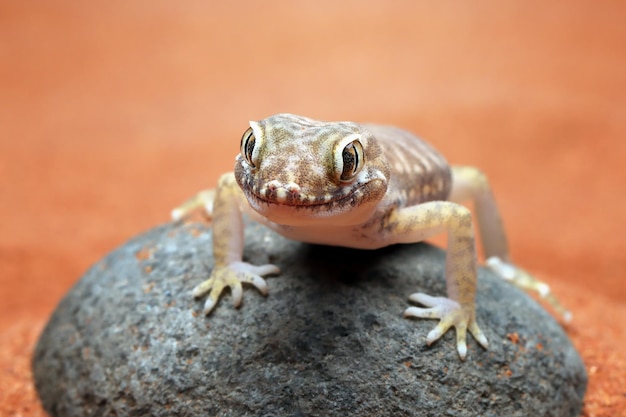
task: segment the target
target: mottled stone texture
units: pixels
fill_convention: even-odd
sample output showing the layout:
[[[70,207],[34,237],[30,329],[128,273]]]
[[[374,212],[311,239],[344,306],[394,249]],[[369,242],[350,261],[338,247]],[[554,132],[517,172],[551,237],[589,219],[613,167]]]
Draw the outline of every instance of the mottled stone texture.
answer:
[[[191,289],[208,275],[212,267],[210,227],[202,223],[164,225],[135,238],[93,266],[60,303],[38,342],[33,362],[36,386],[45,408],[53,416],[480,416],[579,416],[586,384],[585,368],[561,327],[537,304],[520,291],[483,270],[479,271],[478,321],[491,344],[486,352],[470,337],[467,361],[459,361],[451,331],[429,348],[424,340],[436,321],[402,319],[409,293],[420,291],[435,295],[445,295],[444,252],[426,244],[400,245],[373,252],[314,246],[289,241],[258,225],[247,225],[245,259],[253,263],[275,263],[281,267],[282,275],[268,279],[271,294],[266,298],[250,287],[245,290],[243,308],[234,310],[228,293],[208,319],[200,314],[204,300],[192,300]]]

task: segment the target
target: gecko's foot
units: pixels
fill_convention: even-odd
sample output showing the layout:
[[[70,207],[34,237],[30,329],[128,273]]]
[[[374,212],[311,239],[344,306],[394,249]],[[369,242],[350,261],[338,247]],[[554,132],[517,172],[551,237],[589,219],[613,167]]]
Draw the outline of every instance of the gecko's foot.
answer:
[[[494,256],[487,259],[485,263],[487,267],[498,276],[503,279],[512,283],[522,289],[530,291],[535,291],[541,298],[546,300],[558,313],[562,315],[564,321],[567,323],[571,321],[572,317],[571,313],[565,309],[551,292],[550,287],[545,283],[535,278],[524,270],[512,264],[503,261],[499,258]]]
[[[280,271],[278,267],[270,264],[258,266],[253,265],[243,262],[233,262],[225,266],[215,267],[211,273],[211,277],[194,288],[193,292],[193,296],[197,298],[202,296],[207,293],[210,292],[204,306],[203,312],[206,316],[213,310],[217,303],[221,294],[226,287],[230,287],[233,303],[237,308],[241,304],[243,292],[242,287],[242,283],[247,283],[252,285],[258,289],[263,295],[267,295],[268,291],[267,285],[262,276],[273,274],[278,274]]]
[[[467,352],[466,335],[468,330],[478,342],[482,346],[486,349],[488,348],[488,342],[475,320],[475,315],[473,311],[469,312],[463,309],[458,302],[445,297],[434,297],[421,293],[414,293],[408,298],[412,301],[426,306],[428,308],[412,307],[407,308],[404,313],[404,317],[412,317],[434,319],[440,319],[439,324],[427,335],[427,344],[429,345],[436,341],[448,331],[450,327],[454,326],[456,331],[457,350],[461,359],[465,359]]]
[[[211,217],[213,210],[213,203],[215,196],[215,189],[207,189],[199,192],[178,207],[172,210],[171,214],[172,220],[177,221],[186,216],[193,211],[203,207],[208,216]]]

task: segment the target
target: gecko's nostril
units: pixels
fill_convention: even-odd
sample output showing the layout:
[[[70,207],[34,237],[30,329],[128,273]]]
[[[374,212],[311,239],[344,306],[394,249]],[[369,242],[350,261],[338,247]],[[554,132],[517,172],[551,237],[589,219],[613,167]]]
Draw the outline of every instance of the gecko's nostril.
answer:
[[[273,180],[264,184],[264,185],[261,189],[261,194],[270,199],[274,199],[278,202],[284,202],[296,200],[302,198],[301,189],[299,185],[293,182],[288,183],[284,184],[277,180]]]
[[[278,188],[283,186],[282,185],[279,181],[275,180],[274,180],[267,182],[266,186],[270,191],[274,191]]]
[[[300,193],[300,186],[297,184],[292,182],[290,183],[285,184],[285,188],[290,194],[295,195],[299,195]]]

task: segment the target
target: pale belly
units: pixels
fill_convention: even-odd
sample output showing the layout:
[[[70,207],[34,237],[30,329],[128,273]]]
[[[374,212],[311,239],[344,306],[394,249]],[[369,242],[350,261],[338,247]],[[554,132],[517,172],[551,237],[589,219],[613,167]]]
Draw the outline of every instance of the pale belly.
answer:
[[[432,236],[439,231],[427,230],[412,230],[408,233],[396,233],[392,230],[381,231],[377,221],[373,221],[363,225],[349,226],[328,226],[321,224],[313,226],[287,226],[276,224],[260,216],[255,216],[255,220],[281,235],[291,240],[308,243],[359,249],[373,250],[400,243],[414,243],[422,241]]]
[[[337,246],[360,249],[376,249],[384,247],[394,243],[374,234],[368,233],[367,229],[361,226],[353,226],[343,227],[333,226],[329,227],[319,226],[283,226],[264,220],[263,224],[286,238],[296,241],[333,246]]]

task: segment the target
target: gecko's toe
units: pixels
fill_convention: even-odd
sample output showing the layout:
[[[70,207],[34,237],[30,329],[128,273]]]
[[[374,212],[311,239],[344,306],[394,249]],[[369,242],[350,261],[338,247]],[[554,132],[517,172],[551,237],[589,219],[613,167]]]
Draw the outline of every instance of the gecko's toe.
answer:
[[[208,292],[212,287],[213,285],[213,281],[212,279],[208,279],[199,284],[192,290],[192,294],[194,298],[198,298],[202,296]]]
[[[412,317],[417,318],[423,318],[434,319],[439,318],[439,314],[435,308],[408,307],[404,312],[403,315],[406,318]]]
[[[231,293],[233,305],[237,308],[241,305],[242,300],[243,296],[243,289],[240,281],[234,281],[229,284],[229,285],[231,289]]]
[[[261,276],[255,275],[253,275],[246,278],[247,279],[242,279],[242,282],[246,282],[254,286],[262,295],[267,296],[268,292],[268,287],[266,281]]]
[[[429,346],[433,343],[438,340],[446,333],[450,326],[440,322],[435,328],[431,330],[427,336],[427,337],[426,341]]]
[[[483,348],[488,349],[488,345],[489,345],[488,341],[486,337],[481,330],[475,320],[469,323],[468,329],[469,331],[476,340]]]
[[[271,264],[267,264],[265,265],[255,266],[254,270],[253,270],[255,274],[257,274],[261,276],[272,275],[276,275],[280,273],[280,268],[275,265]]]

